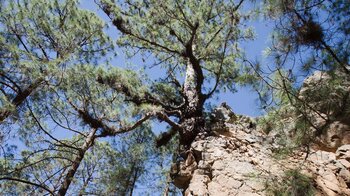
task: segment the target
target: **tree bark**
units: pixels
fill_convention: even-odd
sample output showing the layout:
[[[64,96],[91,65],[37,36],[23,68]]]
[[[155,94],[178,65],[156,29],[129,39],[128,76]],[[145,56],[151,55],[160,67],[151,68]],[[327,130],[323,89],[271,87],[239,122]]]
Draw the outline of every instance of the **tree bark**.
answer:
[[[11,102],[11,104],[15,106],[16,108],[20,106],[30,95],[30,94],[40,86],[44,80],[41,78],[39,78],[36,80],[25,89],[17,94]],[[0,109],[0,123],[4,121],[5,119],[11,115],[12,111],[13,110],[7,109]]]
[[[98,129],[93,129],[87,137],[76,158],[75,158],[71,167],[68,171],[61,185],[57,195],[59,196],[63,196],[66,195],[68,189],[71,183],[76,172],[80,165],[82,160],[83,160],[84,156],[88,149],[92,146],[95,139],[95,134],[97,130]]]
[[[205,97],[203,95],[201,91],[203,80],[201,71],[198,61],[196,65],[191,64],[189,61],[186,70],[186,76],[184,84],[184,94],[186,97],[186,105],[184,113],[183,111],[183,116],[180,120],[180,123],[183,128],[180,132],[180,144],[184,146],[186,150],[193,141],[200,131],[204,131],[205,127],[205,120],[203,114],[203,106],[205,101]]]

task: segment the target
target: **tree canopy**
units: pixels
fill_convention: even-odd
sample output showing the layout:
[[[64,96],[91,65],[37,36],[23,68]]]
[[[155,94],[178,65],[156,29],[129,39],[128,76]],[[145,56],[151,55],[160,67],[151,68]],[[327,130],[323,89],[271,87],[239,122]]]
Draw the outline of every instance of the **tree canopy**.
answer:
[[[78,0],[24,0],[12,1],[0,0],[0,176],[0,193],[7,195],[35,194],[54,195],[76,194],[83,195],[132,195],[136,186],[147,183],[147,178],[159,179],[159,184],[153,184],[151,192],[172,192],[171,180],[167,173],[171,162],[185,158],[191,153],[190,146],[197,136],[210,134],[209,104],[212,98],[227,90],[235,93],[237,85],[249,85],[257,90],[264,107],[275,113],[288,105],[304,115],[309,101],[298,98],[301,80],[318,69],[333,73],[334,81],[343,81],[345,76],[339,72],[349,75],[349,3],[344,0],[331,1],[319,0],[292,1],[288,0],[267,0],[262,4],[246,0],[161,0],[94,0],[95,5],[110,19],[105,22],[98,14],[81,8]],[[242,43],[254,39],[254,31],[250,26],[252,19],[260,14],[266,19],[275,22],[271,46],[265,51],[272,60],[269,66],[251,62],[240,47]],[[130,68],[112,60],[118,47],[123,50],[130,59],[141,58],[145,65]],[[152,129],[152,122],[166,122],[168,130],[158,136]],[[149,77],[142,68],[162,72],[157,79]],[[114,41],[107,32],[108,24],[112,25],[111,31],[119,36]],[[301,54],[305,54],[301,59],[297,56]]]

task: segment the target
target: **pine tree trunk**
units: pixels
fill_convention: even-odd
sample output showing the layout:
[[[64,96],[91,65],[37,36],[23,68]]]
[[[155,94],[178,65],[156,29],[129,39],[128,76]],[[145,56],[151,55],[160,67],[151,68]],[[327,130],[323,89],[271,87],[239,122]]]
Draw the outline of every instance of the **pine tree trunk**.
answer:
[[[188,63],[186,71],[186,76],[184,86],[184,93],[186,97],[186,106],[183,117],[180,121],[181,125],[182,125],[183,129],[180,133],[180,144],[185,146],[186,150],[188,148],[195,138],[199,132],[203,131],[205,127],[205,120],[203,114],[203,107],[205,99],[201,91],[202,79],[198,72],[202,70],[196,70],[194,66],[190,63]]]
[[[78,169],[80,165],[82,160],[83,160],[84,156],[88,149],[92,146],[95,139],[95,134],[97,130],[98,129],[93,129],[87,137],[76,158],[75,158],[71,167],[68,171],[62,183],[57,195],[59,196],[63,196],[67,194],[66,193],[74,177],[74,176]]]

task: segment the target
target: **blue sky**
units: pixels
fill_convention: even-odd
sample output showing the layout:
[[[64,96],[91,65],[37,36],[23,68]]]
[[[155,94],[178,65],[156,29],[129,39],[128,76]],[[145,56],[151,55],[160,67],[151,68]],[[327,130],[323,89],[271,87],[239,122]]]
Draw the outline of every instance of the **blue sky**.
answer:
[[[237,87],[238,92],[234,93],[228,92],[219,94],[217,99],[214,98],[209,101],[214,104],[219,104],[225,102],[230,106],[236,114],[241,114],[250,116],[255,117],[264,114],[259,109],[259,104],[257,98],[257,94],[253,91],[247,87]],[[251,26],[255,28],[256,39],[253,41],[249,41],[242,43],[241,47],[246,53],[249,59],[253,59],[264,60],[262,52],[268,44],[269,39],[270,29],[272,29],[272,25],[267,23],[264,21],[258,19],[255,21],[251,22]],[[142,67],[137,65],[144,64],[141,58],[135,58],[131,61],[126,58],[123,54],[122,49],[117,49],[118,56],[115,57],[111,62],[112,66],[113,65],[124,67],[130,65],[128,64],[133,64],[133,66]],[[88,0],[82,0],[80,5],[82,8],[90,10],[98,14],[101,18],[107,22],[109,22],[109,18],[97,7],[94,1]],[[161,123],[155,120],[154,124],[153,131],[158,134],[159,132],[166,131],[166,123]],[[58,138],[66,138],[71,136],[68,131],[56,132],[55,135]],[[112,25],[106,32],[113,38],[117,38],[117,31]],[[152,77],[156,78],[160,74],[161,70],[153,69],[148,71],[148,74]],[[10,143],[16,144],[20,150],[24,147],[21,142],[15,139]]]
[[[238,114],[242,114],[255,117],[260,115],[263,113],[259,109],[259,105],[257,99],[257,94],[248,88],[246,87],[238,87],[238,92],[234,94],[230,92],[224,93],[219,94],[218,100],[214,99],[210,101],[215,104],[219,104],[225,102],[230,105],[234,112]],[[248,58],[251,59],[263,60],[262,52],[266,47],[268,43],[270,31],[272,25],[265,22],[259,19],[257,19],[249,24],[255,29],[256,37],[255,41],[249,41],[242,43],[241,48],[245,51]],[[132,60],[128,60],[123,54],[122,49],[117,49],[118,56],[111,61],[111,65],[124,66],[129,65],[138,66],[138,64],[143,64],[143,63],[140,57],[136,57]],[[101,18],[107,22],[111,21],[94,3],[94,1],[87,0],[83,0],[81,3],[81,7],[92,11],[98,14]],[[113,38],[117,38],[117,31],[112,25],[106,32]],[[146,71],[151,77],[161,74],[161,70],[153,69]]]
[[[242,114],[254,117],[264,114],[259,108],[259,104],[257,98],[257,94],[247,87],[242,87],[244,88],[239,88],[237,93],[231,94],[233,93],[221,93],[219,103],[225,101],[231,106],[235,113]],[[247,56],[251,61],[258,60],[263,62],[267,61],[265,60],[263,55],[263,51],[268,45],[270,32],[271,33],[272,26],[273,25],[259,19],[257,19],[250,24],[255,29],[256,39],[252,41],[243,42],[241,46],[244,52],[245,51]]]
[[[248,115],[253,117],[261,115],[263,113],[259,109],[256,93],[252,91],[248,88],[238,88],[238,92],[233,94],[229,92],[219,94],[218,99],[211,99],[212,103],[217,104],[224,102],[228,103],[231,107],[235,113],[240,114]],[[256,38],[254,41],[249,41],[241,44],[241,48],[245,51],[248,58],[251,59],[263,60],[262,51],[264,50],[268,43],[271,26],[261,20],[258,19],[250,24],[255,28]],[[130,63],[136,66],[143,63],[141,58],[135,58],[130,62],[123,54],[122,50],[117,49],[118,56],[111,61],[112,65],[122,66],[123,67]],[[81,0],[81,8],[88,9],[98,14],[101,18],[107,22],[109,22],[108,17],[96,6],[92,0]],[[161,131],[165,131],[165,123],[154,122],[154,127],[153,132],[158,133]],[[117,30],[111,26],[107,31],[109,35],[113,38],[117,38]],[[25,148],[22,142],[17,140],[13,138],[12,143],[17,145],[19,151]],[[159,75],[160,70],[149,70],[148,72],[152,78]],[[69,137],[72,135],[66,135],[70,132],[65,131],[63,132],[58,132],[57,138],[65,137]],[[109,140],[110,138],[105,139]]]

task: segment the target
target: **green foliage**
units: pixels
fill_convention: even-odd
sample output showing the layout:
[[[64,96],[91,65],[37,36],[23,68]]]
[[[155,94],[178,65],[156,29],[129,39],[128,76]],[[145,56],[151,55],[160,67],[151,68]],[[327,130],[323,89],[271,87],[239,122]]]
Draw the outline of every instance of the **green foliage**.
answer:
[[[292,55],[303,53],[302,57],[303,61],[297,64],[305,64],[304,69],[310,72],[322,69],[332,70],[341,68],[342,69],[349,65],[349,34],[348,30],[349,12],[345,11],[349,6],[349,2],[344,0],[329,1],[313,0],[300,1],[288,0],[266,0],[264,3],[264,9],[265,17],[272,18],[276,23],[272,37],[273,41],[273,45],[271,48],[275,56],[279,56],[288,58],[288,62],[298,58]],[[284,66],[288,63],[285,63],[281,66]]]
[[[150,166],[146,164],[148,160],[161,161],[162,157],[154,157],[156,150],[153,144],[154,136],[150,129],[146,127],[126,135],[116,138],[114,143],[105,141],[99,142],[95,142],[94,146],[84,155],[84,159],[75,175],[75,179],[69,193],[73,193],[105,195],[107,194],[124,195],[133,190],[136,186],[135,184],[147,179],[153,170],[152,167],[157,167],[156,161]],[[7,176],[23,179],[33,182],[46,180],[48,174],[51,181],[59,184],[61,176],[64,174],[64,168],[70,166],[70,161],[73,160],[78,152],[70,148],[64,147],[52,147],[46,149],[22,151],[21,156],[15,161],[11,159],[7,160],[1,160],[0,174],[0,178]],[[24,192],[33,194],[38,193],[42,193],[41,190],[34,191],[30,186],[18,182],[6,181],[1,184],[1,194],[17,193],[20,194]],[[84,137],[73,137],[73,140],[61,140],[67,143],[72,142],[76,147],[80,147],[84,141]]]
[[[24,106],[13,102],[16,97],[20,97],[21,93],[31,87],[29,90],[32,98],[40,100],[44,98],[51,86],[59,85],[63,78],[60,78],[67,68],[79,62],[95,62],[109,50],[113,48],[109,38],[103,31],[105,25],[103,21],[93,13],[78,8],[78,1],[60,1],[56,0],[48,2],[42,0],[22,1],[7,1],[3,3],[0,15],[0,91],[0,111],[3,112],[7,111],[14,112],[14,107],[17,107],[18,115],[21,115],[20,110]]]
[[[268,195],[279,196],[310,196],[314,195],[315,189],[313,185],[312,179],[311,179],[303,174],[302,174],[297,170],[287,170],[284,174],[284,175],[281,180],[272,179],[271,181],[267,181],[266,183],[267,191]]]
[[[239,73],[240,63],[238,59],[241,53],[238,42],[253,38],[253,34],[251,28],[246,28],[243,24],[251,15],[240,11],[238,6],[235,2],[219,0],[221,1],[210,0],[200,1],[175,1],[171,0],[161,1],[152,0],[148,1],[135,0],[129,1],[116,1],[116,5],[111,0],[101,0],[99,4],[102,8],[106,10],[119,21],[119,28],[122,33],[118,40],[118,44],[126,49],[129,53],[133,54],[132,50],[143,53],[146,57],[150,52],[157,61],[157,65],[162,66],[170,76],[184,76],[188,59],[185,54],[188,46],[191,44],[195,57],[199,60],[204,73],[205,80],[210,83],[215,83],[216,77],[220,75],[218,93],[225,87],[233,91],[233,85]]]
[[[265,102],[271,101],[268,115],[258,121],[267,133],[278,129],[280,136],[277,143],[284,147],[281,152],[290,152],[292,148],[307,143],[310,137],[305,135],[310,125],[305,119],[305,103],[299,101],[300,80],[298,73],[288,63],[294,60],[289,54],[296,54],[303,48],[309,49],[307,61],[301,65],[303,73],[325,66],[334,76],[333,80],[310,94],[303,102],[317,102],[315,109],[332,114],[332,108],[338,107],[340,103],[333,100],[339,95],[346,96],[346,88],[340,84],[345,80],[336,74],[348,61],[348,42],[334,39],[316,19],[315,11],[320,10],[324,13],[330,13],[339,24],[333,27],[341,38],[348,37],[346,1],[338,0],[333,3],[307,7],[314,1],[265,1],[265,16],[280,20],[288,27],[275,30],[273,38],[276,44],[268,50],[276,65],[265,79],[264,68],[259,64],[249,66],[241,59],[244,55],[239,46],[240,42],[254,38],[254,32],[246,25],[252,14],[241,6],[242,1],[210,0],[162,0],[131,0],[123,1],[101,0],[96,2],[112,21],[121,34],[117,37],[117,44],[124,49],[130,58],[140,54],[143,59],[151,57],[155,64],[146,64],[146,68],[160,67],[166,72],[153,81],[144,77],[144,73],[130,69],[124,69],[114,66],[96,65],[103,61],[108,64],[107,54],[115,48],[112,40],[105,34],[105,22],[94,13],[79,8],[79,0],[60,1],[30,0],[0,1],[0,124],[5,119],[10,125],[11,130],[6,139],[13,135],[27,148],[18,154],[5,150],[12,155],[0,160],[0,178],[15,177],[24,181],[7,181],[1,184],[1,194],[36,194],[55,193],[65,185],[61,182],[72,180],[67,194],[77,193],[103,195],[110,194],[119,195],[132,194],[135,187],[147,181],[149,176],[160,181],[152,186],[158,191],[166,186],[166,173],[172,160],[177,158],[178,143],[186,140],[186,134],[205,128],[201,120],[204,105],[211,96],[227,89],[234,92],[236,85],[252,84]],[[311,194],[310,180],[295,171],[288,171],[282,181],[282,186],[277,190],[286,195],[298,195],[304,191]],[[179,132],[167,146],[157,149],[153,146],[155,136],[146,120],[163,120],[170,125],[169,129]],[[330,98],[324,106],[317,103],[330,92]],[[293,11],[306,7],[297,21]],[[318,29],[319,37],[314,38],[310,29]],[[288,139],[291,133],[297,141],[293,144]],[[67,171],[73,171],[73,178],[69,177]],[[106,136],[113,136],[113,142]],[[273,84],[260,85],[269,82]]]
[[[341,73],[341,71],[337,71],[333,72],[325,72],[318,77],[323,77],[311,84],[308,88],[303,91],[303,101],[313,106],[316,110],[325,114],[328,116],[335,116],[339,112],[343,110],[347,110],[347,106],[345,103],[349,92],[348,91],[347,86],[350,82],[349,76],[345,74]]]
[[[332,1],[310,0],[303,1],[283,0],[266,0],[261,10],[265,17],[273,20],[275,24],[271,38],[271,44],[266,50],[266,54],[274,63],[262,68],[259,64],[249,63],[257,79],[252,82],[254,89],[258,91],[263,108],[267,110],[267,115],[259,119],[260,126],[267,132],[273,131],[276,136],[276,142],[281,146],[277,154],[288,154],[298,147],[308,147],[319,136],[325,132],[328,124],[335,121],[347,122],[343,119],[348,115],[348,93],[347,89],[349,78],[349,52],[348,33],[346,33],[349,12],[344,11],[349,3],[342,0]],[[302,83],[308,76],[314,76],[306,84]]]
[[[154,138],[153,134],[149,128],[141,128],[141,129],[126,135],[127,136],[122,136],[121,140],[114,144],[114,149],[121,153],[119,157],[111,156],[108,164],[110,168],[105,168],[101,173],[102,185],[107,187],[103,189],[99,188],[99,189],[104,191],[102,194],[108,194],[125,195],[131,192],[136,186],[136,182],[139,183],[146,179],[146,175],[150,175],[151,169],[146,164],[149,159],[157,152],[153,144],[154,142]]]
[[[14,56],[20,57],[25,55],[28,59],[43,59],[50,60],[56,57],[61,58],[68,56],[74,56],[76,55],[82,59],[87,59],[92,52],[104,47],[109,40],[102,31],[104,27],[104,22],[98,17],[94,13],[84,10],[78,8],[78,1],[74,0],[62,2],[57,0],[48,2],[41,0],[25,0],[21,1],[9,1],[6,5],[1,15],[1,22],[5,32],[12,32],[16,35],[3,34],[9,41],[14,36],[19,36],[23,38],[17,41],[22,43],[21,51],[13,47]]]
[[[286,101],[285,104],[272,109],[265,115],[259,118],[257,123],[259,128],[269,135],[274,138],[274,144],[278,146],[278,148],[274,149],[274,157],[278,159],[282,159],[291,154],[295,150],[301,147],[307,146],[315,139],[314,133],[310,132],[311,125],[307,119],[307,117],[301,114],[299,108],[292,105]]]

